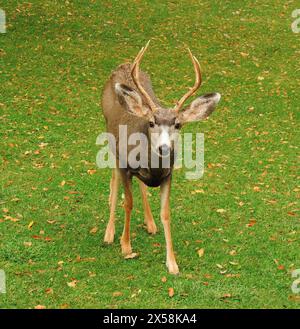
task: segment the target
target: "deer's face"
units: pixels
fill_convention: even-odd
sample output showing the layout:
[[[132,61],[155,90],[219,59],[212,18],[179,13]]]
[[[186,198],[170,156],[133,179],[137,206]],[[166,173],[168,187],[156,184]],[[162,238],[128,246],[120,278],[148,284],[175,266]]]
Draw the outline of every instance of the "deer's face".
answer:
[[[151,141],[152,150],[160,156],[163,157],[169,156],[174,149],[174,144],[177,139],[177,134],[179,131],[181,126],[178,118],[175,112],[169,109],[159,108],[153,115],[149,120],[148,135]]]
[[[140,94],[135,90],[123,84],[116,83],[115,90],[119,98],[120,103],[124,106],[127,111],[136,116],[142,117],[148,121],[148,136],[151,141],[152,150],[162,157],[166,157],[172,152],[180,130],[183,125],[188,122],[204,120],[211,114],[220,100],[221,96],[219,93],[212,93],[196,98],[193,102],[180,112],[173,109],[157,108],[153,112],[147,105],[143,104]]]

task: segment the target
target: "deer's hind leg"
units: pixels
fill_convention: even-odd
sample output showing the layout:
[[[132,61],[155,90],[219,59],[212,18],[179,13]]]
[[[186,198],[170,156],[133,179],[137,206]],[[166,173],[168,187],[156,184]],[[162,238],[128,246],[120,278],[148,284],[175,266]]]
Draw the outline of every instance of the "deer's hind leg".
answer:
[[[111,244],[114,240],[115,230],[115,211],[117,203],[117,199],[119,183],[119,173],[117,168],[112,170],[112,177],[110,183],[110,194],[109,198],[110,212],[110,216],[109,221],[107,225],[104,240],[104,242]]]
[[[142,197],[143,206],[144,210],[144,218],[148,233],[153,234],[154,234],[157,232],[157,228],[153,218],[150,206],[148,201],[147,194],[147,187],[143,182],[139,180],[139,184]]]

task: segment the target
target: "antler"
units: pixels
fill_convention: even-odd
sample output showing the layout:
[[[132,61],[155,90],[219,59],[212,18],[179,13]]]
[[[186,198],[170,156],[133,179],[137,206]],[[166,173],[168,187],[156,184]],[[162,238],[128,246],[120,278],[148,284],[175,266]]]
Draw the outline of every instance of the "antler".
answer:
[[[141,93],[145,98],[152,111],[155,112],[157,108],[156,104],[154,103],[152,99],[143,87],[140,82],[139,75],[139,65],[142,58],[149,45],[150,41],[151,40],[149,40],[146,45],[146,46],[141,49],[136,57],[132,66],[131,75],[134,82]]]
[[[175,112],[179,112],[179,111],[182,107],[185,101],[200,87],[202,82],[202,78],[201,74],[200,65],[197,59],[191,52],[189,48],[188,47],[188,51],[190,56],[193,63],[195,74],[195,83],[193,87],[176,103],[174,110]]]

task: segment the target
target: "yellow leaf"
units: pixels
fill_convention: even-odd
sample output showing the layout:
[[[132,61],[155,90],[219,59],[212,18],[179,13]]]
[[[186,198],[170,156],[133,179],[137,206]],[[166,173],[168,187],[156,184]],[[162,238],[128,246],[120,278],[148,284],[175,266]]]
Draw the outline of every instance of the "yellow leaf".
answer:
[[[197,252],[199,256],[199,257],[203,257],[204,253],[204,248],[200,248]]]
[[[28,225],[28,229],[31,229],[34,223],[34,221],[31,221]]]

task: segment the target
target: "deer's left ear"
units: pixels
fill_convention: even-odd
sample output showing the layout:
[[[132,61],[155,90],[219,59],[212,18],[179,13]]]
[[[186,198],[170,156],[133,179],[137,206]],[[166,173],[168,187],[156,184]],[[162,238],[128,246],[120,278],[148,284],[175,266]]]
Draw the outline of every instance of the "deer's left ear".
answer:
[[[189,122],[196,121],[200,121],[206,119],[214,110],[221,98],[221,95],[218,93],[209,93],[211,94],[206,94],[203,96],[197,98],[185,109],[179,114],[179,119],[182,124]]]

